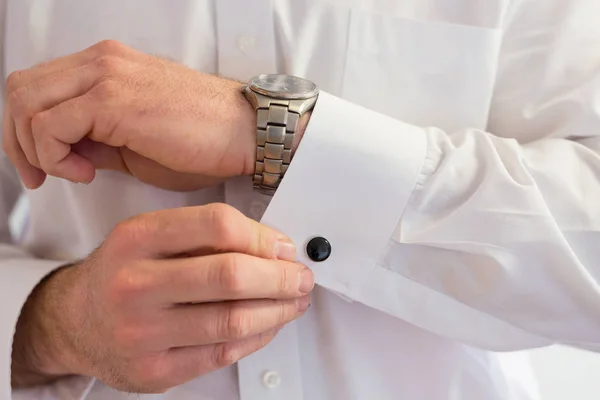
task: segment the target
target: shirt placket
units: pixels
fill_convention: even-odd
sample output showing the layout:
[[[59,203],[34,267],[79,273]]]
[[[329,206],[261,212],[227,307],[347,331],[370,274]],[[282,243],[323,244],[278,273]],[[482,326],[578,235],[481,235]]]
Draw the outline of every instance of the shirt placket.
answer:
[[[218,73],[225,77],[246,81],[254,75],[276,72],[276,56],[274,32],[272,0],[255,0],[251,1],[229,0],[219,0],[215,3],[218,51]],[[286,325],[266,347],[245,358],[237,363],[240,395],[240,400],[302,400],[303,398],[297,328],[294,322]],[[239,178],[225,184],[225,198],[228,203],[239,209],[251,218],[260,219],[268,202],[266,198],[252,189],[251,180]]]

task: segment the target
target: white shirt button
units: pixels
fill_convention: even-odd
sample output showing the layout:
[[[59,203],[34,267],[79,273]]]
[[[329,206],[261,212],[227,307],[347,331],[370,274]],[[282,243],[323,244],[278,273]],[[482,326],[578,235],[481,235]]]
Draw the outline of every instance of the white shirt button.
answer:
[[[263,382],[266,387],[270,389],[273,389],[277,387],[281,384],[281,378],[279,374],[275,371],[267,371],[263,376]]]
[[[237,45],[240,50],[245,53],[249,53],[253,51],[255,49],[256,45],[256,38],[255,38],[251,36],[240,36],[237,40]]]

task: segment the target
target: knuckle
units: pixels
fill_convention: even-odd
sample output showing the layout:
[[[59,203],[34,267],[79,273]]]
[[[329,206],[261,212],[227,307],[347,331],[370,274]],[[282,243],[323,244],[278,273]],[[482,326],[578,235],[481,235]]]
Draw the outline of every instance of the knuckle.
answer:
[[[260,253],[265,254],[266,258],[270,258],[272,259],[277,258],[276,250],[276,246],[277,238],[271,232],[266,229],[258,229],[255,233],[257,237],[257,241],[259,248]]]
[[[105,79],[96,85],[92,91],[94,97],[98,100],[104,102],[119,98],[122,93],[123,89],[120,83],[115,80],[111,79]]]
[[[240,264],[240,255],[233,253],[222,255],[223,262],[219,270],[218,285],[221,289],[228,293],[236,294],[243,291],[244,285]]]
[[[119,268],[114,274],[108,285],[107,294],[107,299],[112,306],[119,307],[129,304],[145,294],[152,292],[157,286],[152,274],[146,273],[137,268]]]
[[[259,340],[259,348],[262,348],[269,344],[272,341],[276,334],[276,330],[272,330],[270,331],[264,332],[259,334],[258,336]]]
[[[7,97],[7,101],[10,107],[12,113],[15,117],[19,117],[27,115],[28,111],[27,99],[28,95],[28,89],[25,87],[20,87],[8,93]]]
[[[279,303],[277,307],[277,316],[275,325],[277,325],[291,320],[296,313],[295,300],[290,305],[290,302],[284,303]]]
[[[45,136],[48,132],[48,127],[52,125],[48,122],[51,116],[48,111],[43,111],[33,115],[31,123],[32,135],[36,138],[40,138]]]
[[[160,229],[161,225],[160,221],[153,212],[134,216],[122,221],[115,226],[108,237],[105,242],[108,252],[115,253],[123,255],[131,253],[139,244],[147,241],[149,237]]]
[[[283,266],[282,268],[277,269],[279,273],[278,276],[277,289],[280,295],[285,295],[291,292],[294,293],[298,290],[298,273],[287,266]]]
[[[119,241],[129,239],[132,235],[134,231],[137,231],[137,226],[136,222],[140,219],[136,216],[137,217],[131,217],[119,223],[114,227],[112,231],[111,236],[117,237]]]
[[[109,76],[119,72],[122,69],[123,61],[122,59],[116,56],[112,55],[103,55],[94,60],[95,66],[99,71],[102,75]]]
[[[141,215],[129,218],[117,224],[113,230],[111,235],[116,242],[123,243],[128,247],[133,243],[135,243],[139,240],[143,240],[150,228],[149,225],[148,219]]]
[[[217,369],[223,368],[232,365],[239,360],[240,356],[240,351],[238,347],[234,342],[229,342],[227,343],[223,343],[215,346],[214,357],[214,364]]]
[[[168,365],[163,358],[159,357],[141,360],[134,369],[132,379],[137,387],[143,388],[143,391],[147,393],[163,393],[175,385],[173,381],[172,373]]]
[[[93,129],[95,133],[104,138],[105,143],[114,147],[120,147],[124,145],[114,134],[120,121],[121,116],[117,107],[103,107],[103,109],[97,114]]]
[[[114,345],[121,355],[124,353],[128,354],[138,347],[144,340],[144,331],[136,326],[130,323],[124,323],[126,324],[121,324],[115,327],[113,331],[113,341]]]
[[[6,87],[6,92],[9,93],[11,92],[19,86],[23,78],[24,72],[24,71],[17,70],[10,73],[7,78],[5,83]]]
[[[46,174],[50,176],[61,177],[61,172],[62,172],[58,164],[50,160],[42,155],[43,156],[39,157],[39,168],[43,170]],[[38,165],[33,165],[37,167]],[[34,164],[30,162],[32,165]]]
[[[226,308],[224,315],[224,322],[222,323],[224,332],[224,336],[230,339],[240,339],[246,337],[251,333],[252,327],[252,321],[251,314],[242,308],[232,305]]]
[[[236,221],[239,216],[239,212],[232,207],[221,203],[209,205],[207,210],[209,214],[209,225],[212,231],[213,236],[218,243],[221,243],[226,246],[232,246],[236,240]]]
[[[93,50],[102,55],[106,55],[119,54],[123,53],[128,47],[124,44],[118,41],[114,40],[103,40],[92,46]]]
[[[119,223],[115,226],[106,240],[105,243],[106,250],[110,253],[127,253],[136,242],[136,240],[140,235],[140,230],[135,222],[135,217],[134,217]]]

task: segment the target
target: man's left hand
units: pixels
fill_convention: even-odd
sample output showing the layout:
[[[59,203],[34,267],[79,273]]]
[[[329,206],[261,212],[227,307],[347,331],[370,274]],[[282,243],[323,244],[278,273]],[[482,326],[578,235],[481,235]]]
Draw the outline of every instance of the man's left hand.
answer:
[[[141,53],[117,42],[103,41],[85,50],[29,69],[12,73],[7,80],[5,109],[3,119],[3,148],[16,167],[27,188],[38,188],[48,174],[77,182],[90,183],[94,178],[96,169],[111,169],[128,173],[147,183],[170,190],[194,190],[234,176],[252,173],[255,154],[256,113],[241,92],[242,85],[238,82],[198,72],[171,61]]]

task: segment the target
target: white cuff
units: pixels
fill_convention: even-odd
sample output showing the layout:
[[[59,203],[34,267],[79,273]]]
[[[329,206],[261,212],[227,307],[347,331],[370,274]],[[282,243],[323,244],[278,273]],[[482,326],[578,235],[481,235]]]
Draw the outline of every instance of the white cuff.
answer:
[[[24,389],[14,390],[12,394],[12,400],[86,400],[96,381],[94,378],[79,376],[71,376],[62,379],[51,384]]]
[[[369,271],[377,262],[396,227],[415,185],[425,159],[426,137],[423,130],[369,110],[328,94],[321,92],[304,136],[284,179],[278,189],[261,221],[288,235],[298,247],[298,260],[314,270],[316,283],[349,299],[354,299],[361,276]],[[330,242],[332,251],[328,260],[318,263],[312,261],[305,252],[306,243],[315,236],[322,236]]]
[[[50,261],[22,258],[3,260],[0,264],[0,293],[2,300],[0,307],[0,400],[11,400],[11,365],[13,338],[17,322],[22,308],[35,286],[47,275],[66,262]]]

